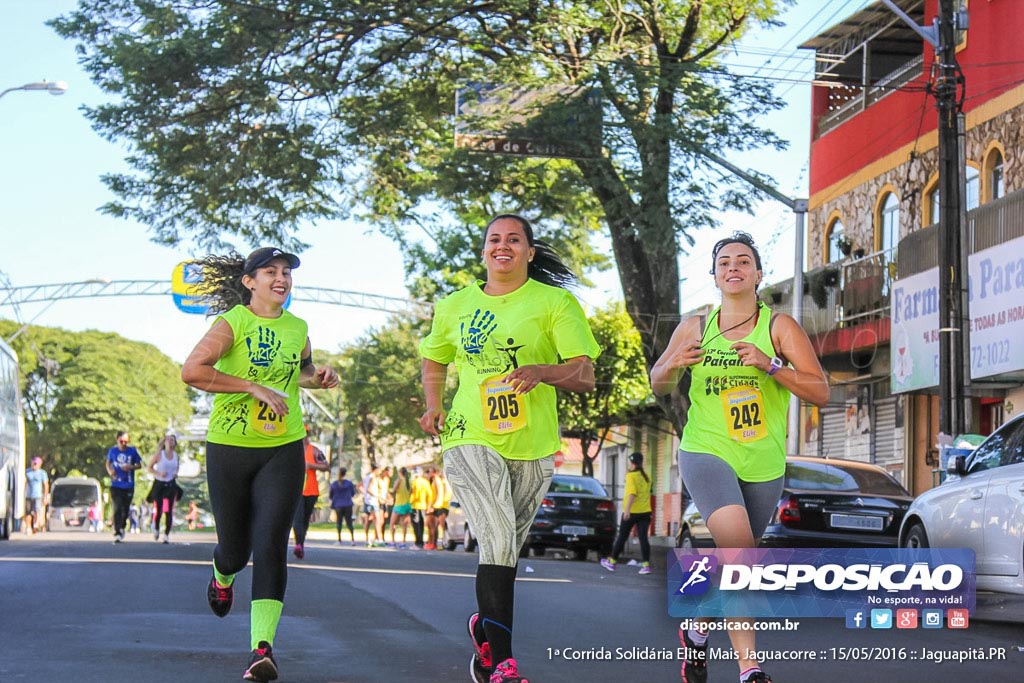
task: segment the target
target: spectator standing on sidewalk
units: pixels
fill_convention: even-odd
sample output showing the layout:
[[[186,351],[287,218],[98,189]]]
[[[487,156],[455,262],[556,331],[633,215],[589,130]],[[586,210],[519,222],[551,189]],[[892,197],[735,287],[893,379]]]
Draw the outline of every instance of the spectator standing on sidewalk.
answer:
[[[435,533],[434,532],[435,542],[438,549],[443,549],[444,545],[443,541],[447,523],[450,503],[453,496],[453,491],[442,469],[437,468],[434,472],[433,485],[435,495],[433,512]]]
[[[738,232],[713,245],[711,270],[722,304],[708,316],[695,316],[680,322],[650,374],[653,394],[666,395],[675,390],[686,371],[692,372],[686,425],[679,446],[678,468],[686,488],[719,548],[755,548],[772,516],[783,488],[786,452],[787,413],[791,391],[803,401],[823,407],[829,399],[829,383],[807,335],[798,322],[786,314],[774,313],[756,296],[763,274],[761,257],[749,234]],[[756,654],[756,633],[749,629],[750,619],[730,618],[727,630],[744,683],[771,683],[771,678],[761,670]],[[699,620],[696,628],[679,631],[685,651],[681,666],[684,682],[707,680],[707,620]]]
[[[23,533],[30,535],[41,529],[45,528],[45,511],[49,496],[49,476],[42,467],[42,457],[33,457],[30,464],[30,468],[26,471],[25,515],[23,519]]]
[[[339,467],[337,480],[332,483],[329,490],[330,503],[335,516],[338,543],[342,543],[341,536],[343,522],[347,526],[350,535],[351,545],[355,546],[353,519],[353,497],[356,491],[354,483],[346,478],[347,472],[346,467]]]
[[[111,478],[110,492],[113,509],[114,542],[119,543],[124,540],[126,524],[129,517],[135,486],[135,471],[142,467],[142,459],[135,448],[129,445],[131,437],[127,431],[121,431],[117,433],[116,444],[108,450],[105,463],[106,469]]]
[[[515,579],[519,553],[553,475],[553,454],[560,449],[556,389],[586,393],[594,387],[593,360],[600,352],[581,305],[565,287],[576,280],[573,273],[550,247],[534,238],[532,225],[519,215],[499,215],[485,228],[482,252],[487,280],[475,282],[436,303],[431,332],[420,344],[426,410],[419,421],[425,432],[440,436],[446,474],[480,545],[475,587],[478,611],[470,616],[468,625],[475,652],[471,662],[474,678],[492,683],[525,683],[512,652]],[[444,395],[448,366],[453,361],[459,374],[458,388],[449,411],[445,410]]]
[[[298,390],[335,387],[339,381],[333,369],[314,365],[306,322],[284,309],[292,290],[292,270],[300,265],[298,257],[268,246],[253,251],[244,259],[237,255],[211,256],[191,264],[203,268],[198,295],[217,319],[190,354],[182,369],[182,380],[197,389],[215,394],[206,437],[207,475],[210,503],[217,530],[211,578],[207,586],[208,604],[217,617],[226,617],[233,603],[233,580],[253,560],[250,630],[251,655],[243,679],[266,682],[279,676],[272,649],[283,606],[287,580],[288,534],[302,490],[305,472],[303,441],[305,433]]]
[[[412,488],[411,479],[407,468],[402,467],[395,478],[391,490],[395,502],[390,519],[391,545],[396,547],[396,526],[401,523],[403,538],[399,548],[407,548],[407,536],[410,524],[411,507],[410,502]]]
[[[317,501],[319,497],[319,484],[316,473],[320,471],[329,471],[330,467],[326,457],[322,451],[309,440],[309,427],[307,426],[305,436],[303,440],[305,463],[305,481],[301,498],[296,509],[293,521],[293,531],[295,538],[293,553],[297,559],[303,559],[305,554],[304,545],[310,522]]]
[[[366,546],[370,547],[384,540],[378,534],[376,521],[379,508],[382,502],[378,497],[380,468],[374,466],[369,473],[364,476],[359,486],[359,491],[362,495],[363,502],[361,519],[363,524]]]
[[[424,534],[427,510],[432,499],[432,491],[429,481],[424,477],[422,467],[417,467],[413,469],[412,488],[410,495],[410,505],[411,511],[410,515],[414,536],[414,548],[419,549],[424,549]]]
[[[643,468],[643,454],[634,451],[629,457],[629,470],[626,476],[625,491],[621,519],[611,557],[601,559],[601,565],[609,571],[615,571],[618,559],[633,528],[635,527],[641,550],[642,561],[639,574],[651,574],[650,561],[650,545],[648,539],[648,532],[651,519],[651,483],[650,478]]]

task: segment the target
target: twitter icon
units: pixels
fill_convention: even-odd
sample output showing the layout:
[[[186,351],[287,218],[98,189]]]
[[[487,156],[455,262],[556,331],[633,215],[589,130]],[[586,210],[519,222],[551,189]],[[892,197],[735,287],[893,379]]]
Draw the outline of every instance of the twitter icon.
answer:
[[[889,609],[871,609],[871,627],[875,629],[892,629],[892,611]]]

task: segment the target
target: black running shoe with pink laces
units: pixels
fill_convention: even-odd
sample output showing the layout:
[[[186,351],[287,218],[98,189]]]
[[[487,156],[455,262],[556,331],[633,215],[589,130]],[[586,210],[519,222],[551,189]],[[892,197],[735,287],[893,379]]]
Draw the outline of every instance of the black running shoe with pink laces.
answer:
[[[682,683],[707,683],[707,645],[706,641],[702,646],[698,646],[690,639],[687,630],[680,629],[680,641],[685,649],[685,656],[682,660],[681,667]]]
[[[207,593],[208,601],[211,611],[217,616],[223,618],[230,612],[233,602],[233,589],[231,586],[225,587],[221,587],[216,581],[215,577],[211,577]]]
[[[756,671],[745,679],[744,678],[744,683],[772,683],[772,679],[767,674],[762,671]]]
[[[262,683],[278,679],[278,673],[277,666],[272,654],[272,649],[269,643],[265,641],[260,641],[257,648],[252,651],[248,667],[243,675],[243,679],[249,681],[256,681]]]
[[[493,668],[493,664],[490,646],[486,640],[479,642],[475,633],[480,618],[478,613],[474,612],[468,619],[467,627],[475,651],[471,661],[471,675],[476,683],[489,683],[490,675]]]

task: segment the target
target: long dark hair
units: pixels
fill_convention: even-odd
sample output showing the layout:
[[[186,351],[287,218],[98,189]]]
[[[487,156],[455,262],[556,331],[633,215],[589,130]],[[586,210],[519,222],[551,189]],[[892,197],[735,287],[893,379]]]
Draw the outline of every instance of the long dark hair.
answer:
[[[196,290],[197,298],[208,306],[208,315],[217,315],[225,312],[237,305],[248,305],[251,300],[252,292],[242,284],[245,260],[238,252],[232,252],[226,255],[211,255],[189,262],[202,267],[202,279]]]
[[[401,477],[404,481],[407,491],[411,491],[411,484],[410,475],[406,467],[402,467],[399,471]]]
[[[541,240],[535,239],[532,226],[528,220],[517,214],[506,213],[498,215],[492,218],[487,224],[484,231],[484,240],[491,225],[501,219],[510,219],[518,222],[526,235],[529,246],[535,249],[534,259],[528,264],[528,277],[548,285],[562,288],[566,288],[577,283],[578,279],[575,273],[563,260],[554,248]]]

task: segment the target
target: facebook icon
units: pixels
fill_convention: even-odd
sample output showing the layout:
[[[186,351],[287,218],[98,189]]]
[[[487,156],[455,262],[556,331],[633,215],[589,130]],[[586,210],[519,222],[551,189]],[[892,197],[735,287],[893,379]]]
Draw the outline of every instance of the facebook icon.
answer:
[[[850,610],[846,610],[846,628],[856,628],[858,629],[867,627],[867,622],[866,615],[864,610],[848,609]]]

